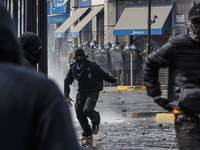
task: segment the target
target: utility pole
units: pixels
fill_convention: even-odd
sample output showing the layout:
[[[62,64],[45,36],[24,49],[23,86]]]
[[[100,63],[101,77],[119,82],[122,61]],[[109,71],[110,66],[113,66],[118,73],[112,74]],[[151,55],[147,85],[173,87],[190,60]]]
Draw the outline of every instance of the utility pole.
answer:
[[[151,0],[149,0],[148,7],[148,51],[147,53],[149,56],[150,52],[150,42],[151,38],[150,40],[151,30]]]
[[[40,61],[39,66],[39,70],[47,75],[48,71],[48,66],[47,62],[48,64],[47,52],[48,54],[47,49],[47,0],[38,0],[38,34],[40,37],[43,43],[43,46],[44,52]]]
[[[147,54],[149,55],[150,53],[151,44],[150,46],[151,41],[150,43],[151,39],[151,24],[154,23],[155,23],[155,19],[158,18],[155,14],[154,17],[153,21],[151,21],[151,0],[149,0],[148,7],[148,50]]]
[[[27,0],[26,3],[27,1],[26,5],[27,9],[26,10],[26,24],[27,22],[26,31],[28,31],[33,32],[37,34],[37,11],[36,7],[37,3],[36,5],[36,0]]]

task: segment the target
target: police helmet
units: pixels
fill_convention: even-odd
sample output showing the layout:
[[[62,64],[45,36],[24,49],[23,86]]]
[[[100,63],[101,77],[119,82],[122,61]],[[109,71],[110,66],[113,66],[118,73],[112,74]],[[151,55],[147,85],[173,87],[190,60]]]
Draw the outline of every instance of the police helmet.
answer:
[[[99,50],[103,50],[104,48],[103,44],[99,44],[98,49]]]
[[[134,50],[138,50],[138,45],[134,43],[131,45],[132,50],[133,49]]]
[[[109,42],[105,44],[105,48],[106,50],[110,50],[110,49],[112,46],[110,42]]]
[[[116,41],[112,43],[112,47],[114,48],[116,46],[120,44]]]
[[[125,45],[127,46],[124,47],[125,50],[130,50],[131,49],[131,45],[129,43]]]
[[[90,47],[92,47],[96,46],[96,43],[98,43],[94,40],[90,42]]]
[[[83,45],[81,44],[80,43],[78,47],[82,49],[83,49]]]
[[[75,43],[72,47],[72,51],[76,51],[78,49],[78,45],[76,44]]]
[[[89,46],[91,44],[89,43],[91,42],[87,41],[85,42],[84,42],[83,46],[87,46],[85,45]]]

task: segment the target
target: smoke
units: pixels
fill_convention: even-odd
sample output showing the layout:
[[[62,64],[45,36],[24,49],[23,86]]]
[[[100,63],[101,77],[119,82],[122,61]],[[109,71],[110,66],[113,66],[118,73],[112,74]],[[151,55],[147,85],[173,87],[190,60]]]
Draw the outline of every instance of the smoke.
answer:
[[[48,78],[54,81],[54,82],[58,87],[64,96],[64,80],[68,71],[68,69],[64,69],[66,70],[60,68],[58,64],[58,60],[56,54],[51,50],[49,50],[48,53]],[[70,96],[72,100],[74,100],[75,101],[71,103],[73,103],[73,107],[72,107],[69,109],[71,113],[71,115],[73,122],[77,122],[76,116],[75,113],[75,107],[74,107],[76,99],[77,90],[78,86],[77,85],[77,81],[74,80],[74,81],[70,87],[71,91],[70,92]]]

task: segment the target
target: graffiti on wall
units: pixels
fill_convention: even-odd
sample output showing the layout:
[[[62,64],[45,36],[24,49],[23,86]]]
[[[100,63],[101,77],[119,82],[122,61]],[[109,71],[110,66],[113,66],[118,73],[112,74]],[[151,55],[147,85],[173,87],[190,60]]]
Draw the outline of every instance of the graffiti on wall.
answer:
[[[152,35],[151,38],[151,42],[153,46],[154,50],[156,50],[163,46],[168,41],[169,37],[170,36],[164,35]],[[134,37],[133,43],[136,43],[138,46],[139,51],[141,52],[146,49],[146,45],[148,42],[148,37],[146,36],[138,36]],[[159,80],[161,84],[166,85],[168,82],[168,68],[161,68],[159,71]],[[141,69],[139,75],[138,83],[141,85],[143,84],[143,74]]]
[[[152,35],[151,38],[151,43],[153,44],[154,50],[156,50],[161,47],[168,41],[169,37],[170,36],[165,35],[167,36],[163,35]],[[139,51],[141,52],[146,49],[146,45],[148,42],[148,37],[146,36],[138,36],[134,37],[133,43],[136,43],[138,46]]]

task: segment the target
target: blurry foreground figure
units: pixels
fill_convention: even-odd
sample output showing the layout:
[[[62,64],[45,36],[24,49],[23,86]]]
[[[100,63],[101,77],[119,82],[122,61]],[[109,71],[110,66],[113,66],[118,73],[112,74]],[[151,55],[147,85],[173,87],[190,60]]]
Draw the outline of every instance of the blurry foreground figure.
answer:
[[[67,104],[64,100],[62,95],[55,84],[44,76],[24,68],[20,66],[21,57],[19,45],[14,26],[10,16],[2,5],[0,5],[0,19],[5,21],[0,22],[0,30],[1,34],[0,43],[0,76],[1,80],[0,85],[1,94],[0,99],[0,147],[1,150],[55,150],[79,150],[78,142],[77,142]]]
[[[82,140],[86,140],[86,142],[91,142],[93,139],[92,134],[97,134],[99,129],[100,119],[100,113],[94,110],[99,96],[99,92],[103,90],[103,80],[113,83],[117,83],[117,79],[114,78],[110,76],[106,73],[94,62],[87,60],[88,56],[85,53],[83,49],[78,49],[75,53],[74,60],[75,58],[75,63],[71,64],[70,69],[64,81],[64,90],[65,98],[71,108],[73,99],[72,101],[69,95],[70,95],[70,89],[69,85],[71,85],[75,78],[78,82],[78,93],[77,93],[75,106],[77,118],[83,130],[82,137],[81,141]],[[89,117],[92,123],[92,130],[88,122],[87,116],[88,117]]]
[[[19,38],[21,45],[22,51],[23,49],[23,54],[22,65],[33,70],[35,70],[36,64],[39,63],[40,60],[43,53],[42,42],[39,36],[32,32],[26,32],[19,37]]]
[[[189,30],[188,34],[184,34],[174,37],[170,38],[168,42],[163,46],[159,49],[148,56],[144,63],[143,70],[144,76],[144,80],[147,88],[147,92],[149,96],[153,97],[154,101],[159,105],[165,109],[170,111],[174,109],[175,119],[175,128],[177,136],[176,135],[179,150],[200,150],[200,64],[200,3],[191,8],[189,12]],[[159,67],[168,67],[172,69],[173,75],[173,80],[172,101],[161,97],[161,93],[158,75]]]

